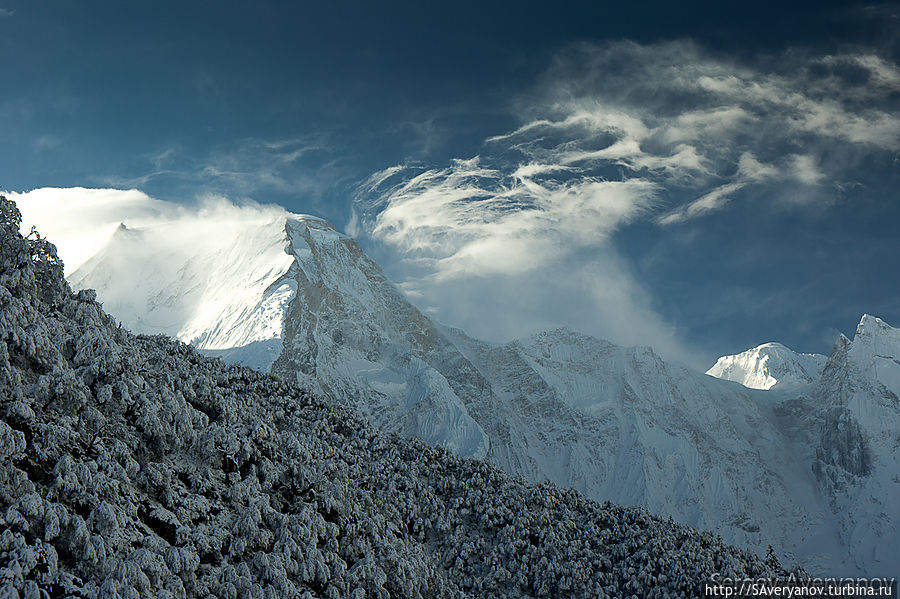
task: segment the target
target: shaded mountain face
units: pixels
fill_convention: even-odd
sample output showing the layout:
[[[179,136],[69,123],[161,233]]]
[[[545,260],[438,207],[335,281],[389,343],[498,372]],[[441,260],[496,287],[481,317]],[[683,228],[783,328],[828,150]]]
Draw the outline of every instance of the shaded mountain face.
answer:
[[[595,499],[642,506],[685,524],[718,532],[728,541],[752,546],[761,553],[772,543],[787,560],[801,562],[817,573],[887,575],[900,565],[897,554],[858,552],[846,530],[872,527],[879,538],[889,536],[887,529],[865,519],[890,512],[864,512],[849,522],[836,493],[868,478],[878,460],[865,425],[844,424],[859,419],[842,408],[825,413],[837,387],[815,388],[821,358],[801,355],[771,344],[744,353],[736,372],[749,373],[771,391],[750,389],[663,361],[649,348],[624,348],[566,329],[550,331],[506,344],[488,344],[435,323],[411,305],[354,241],[317,218],[288,215],[277,224],[248,222],[247,239],[264,239],[264,276],[231,278],[226,286],[186,276],[191,285],[171,286],[172,276],[148,283],[156,297],[164,289],[215,290],[210,296],[235,303],[225,314],[244,314],[244,318],[193,320],[207,325],[187,327],[178,321],[172,328],[193,333],[181,337],[226,360],[253,365],[352,408],[380,429],[450,449],[459,456],[482,458],[530,481],[551,481]],[[71,277],[79,286],[96,287],[102,301],[106,283],[115,280],[113,262],[99,255]],[[168,260],[171,273],[221,272],[210,263],[216,255],[193,251]],[[825,484],[833,467],[856,474],[849,482]],[[138,314],[148,295],[138,286],[128,313]],[[116,236],[105,253],[125,256],[114,244],[123,243]],[[228,347],[218,341],[227,338],[253,341]],[[243,279],[258,285],[252,294],[239,288]],[[199,303],[196,314],[212,314]],[[122,262],[132,272],[136,262]],[[268,331],[264,336],[243,331]],[[190,266],[199,259],[205,268]]]
[[[46,240],[21,238],[16,207],[0,197],[0,593],[4,596],[153,597],[297,597],[624,596],[688,596],[713,575],[740,577],[785,575],[775,563],[723,544],[719,539],[649,515],[644,510],[596,504],[577,493],[546,485],[532,486],[479,461],[460,460],[445,450],[400,437],[381,434],[343,407],[308,396],[293,383],[203,357],[190,347],[167,338],[132,335],[103,312],[92,291],[70,292],[54,249]]]
[[[809,396],[809,408],[815,419],[804,438],[815,450],[813,468],[822,492],[835,512],[845,515],[840,521],[842,538],[853,552],[870,562],[897,563],[900,547],[896,532],[900,527],[900,392],[900,332],[880,319],[864,314],[852,341],[842,336],[836,344],[822,375]]]
[[[717,378],[734,381],[752,389],[795,388],[816,381],[822,373],[827,357],[822,355],[797,353],[777,342],[770,342],[751,349],[739,354],[720,357],[717,361],[706,373]]]
[[[319,390],[359,410],[383,430],[395,431],[446,447],[464,457],[485,457],[490,447],[489,437],[472,414],[486,384],[439,331],[435,324],[418,311],[397,291],[377,265],[368,258],[353,240],[323,224],[291,219],[286,224],[289,252],[297,258],[288,275],[298,289],[284,316],[284,349],[271,368],[273,373],[312,389]],[[444,376],[452,368],[454,376]]]

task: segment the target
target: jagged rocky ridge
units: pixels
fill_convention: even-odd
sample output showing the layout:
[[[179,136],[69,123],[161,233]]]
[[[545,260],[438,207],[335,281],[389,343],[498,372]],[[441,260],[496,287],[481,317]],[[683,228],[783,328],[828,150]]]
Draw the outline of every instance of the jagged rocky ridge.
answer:
[[[380,434],[346,409],[302,393],[295,385],[199,355],[194,349],[164,337],[133,336],[102,311],[92,292],[71,293],[52,245],[36,236],[21,237],[16,205],[0,199],[0,532],[0,597],[266,597],[653,596],[693,596],[701,582],[714,574],[749,576],[784,574],[776,564],[724,544],[713,536],[649,516],[644,510],[601,505],[549,484],[529,485],[482,462],[456,459],[448,451],[413,440]]]
[[[852,341],[843,335],[837,340],[820,378],[801,393],[777,404],[776,410],[796,443],[798,458],[810,464],[822,495],[832,512],[840,515],[837,524],[841,540],[860,564],[868,564],[871,571],[876,566],[886,573],[895,572],[900,564],[900,542],[896,533],[900,524],[900,381],[900,332],[880,319],[864,314]]]

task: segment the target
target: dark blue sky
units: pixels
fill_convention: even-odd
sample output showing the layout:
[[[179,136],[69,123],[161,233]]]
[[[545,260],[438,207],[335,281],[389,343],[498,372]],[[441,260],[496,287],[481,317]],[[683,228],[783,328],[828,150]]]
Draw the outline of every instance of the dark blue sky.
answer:
[[[827,352],[836,329],[850,333],[864,311],[900,325],[900,201],[900,70],[900,5],[841,2],[671,3],[449,3],[45,2],[2,0],[0,15],[0,189],[23,191],[46,186],[135,187],[161,199],[187,203],[206,193],[283,205],[293,211],[316,213],[352,231],[423,308],[476,334],[498,338],[564,322],[616,341],[689,346],[696,362],[775,339],[801,350]],[[458,202],[433,211],[448,224],[436,244],[433,223],[415,220],[413,207],[465,189]],[[533,264],[511,263],[507,275],[492,266],[510,257],[483,249],[489,242],[514,242],[520,253],[536,252]],[[622,335],[616,320],[651,321],[635,336]],[[405,166],[377,186],[362,182],[396,165]],[[553,167],[522,180],[515,169],[536,164]],[[497,217],[501,210],[541,216],[540,222]],[[423,172],[427,181],[406,185]]]

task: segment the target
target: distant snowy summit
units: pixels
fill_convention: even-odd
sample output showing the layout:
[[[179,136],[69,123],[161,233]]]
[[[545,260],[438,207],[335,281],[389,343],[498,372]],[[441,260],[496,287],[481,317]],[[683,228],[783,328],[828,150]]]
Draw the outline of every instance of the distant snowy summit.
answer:
[[[777,342],[769,342],[748,350],[739,354],[720,357],[717,362],[705,373],[714,377],[737,382],[748,388],[766,390],[774,388],[784,389],[812,383],[819,378],[827,360],[826,356],[819,354],[798,353]]]

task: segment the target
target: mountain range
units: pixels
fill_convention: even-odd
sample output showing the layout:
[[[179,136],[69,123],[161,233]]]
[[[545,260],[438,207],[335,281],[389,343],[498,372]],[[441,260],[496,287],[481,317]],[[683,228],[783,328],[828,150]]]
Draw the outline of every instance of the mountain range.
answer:
[[[197,240],[190,228],[120,226],[99,250],[67,277],[74,289],[94,288],[105,309],[135,331],[171,335],[227,362],[253,366],[352,409],[380,429],[445,447],[460,457],[479,458],[532,482],[550,481],[592,499],[642,507],[686,525],[720,534],[728,542],[751,547],[761,554],[772,544],[785,563],[799,563],[813,572],[831,575],[892,575],[900,564],[900,543],[894,533],[900,525],[900,435],[900,333],[879,319],[864,315],[853,340],[841,336],[829,357],[797,353],[775,342],[721,359],[705,374],[663,359],[648,347],[625,348],[567,329],[555,329],[506,343],[487,343],[434,321],[412,304],[353,240],[323,220],[309,216],[263,212],[261,217],[223,223],[219,233]]]
[[[590,501],[578,493],[549,484],[531,485],[482,461],[459,459],[443,448],[377,431],[346,406],[302,391],[297,384],[200,355],[195,349],[163,335],[134,335],[103,311],[91,289],[72,293],[54,246],[36,233],[21,237],[17,207],[0,196],[0,598],[60,597],[90,599],[156,597],[348,598],[577,597],[689,597],[712,578],[785,577],[789,574],[771,555],[764,561],[747,550],[728,546],[720,539],[647,514],[646,510]]]

